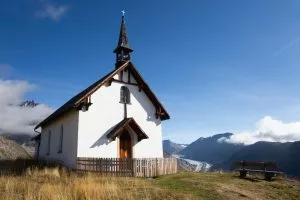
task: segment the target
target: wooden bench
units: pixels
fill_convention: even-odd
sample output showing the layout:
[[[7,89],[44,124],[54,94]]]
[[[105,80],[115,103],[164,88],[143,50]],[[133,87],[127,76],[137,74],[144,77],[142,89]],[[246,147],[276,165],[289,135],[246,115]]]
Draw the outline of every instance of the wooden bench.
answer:
[[[280,171],[276,163],[274,162],[252,162],[240,161],[235,163],[235,169],[240,172],[240,176],[241,178],[245,178],[250,172],[255,173],[262,173],[264,176],[265,180],[271,181],[273,178],[274,177],[278,175],[283,175],[283,172]]]

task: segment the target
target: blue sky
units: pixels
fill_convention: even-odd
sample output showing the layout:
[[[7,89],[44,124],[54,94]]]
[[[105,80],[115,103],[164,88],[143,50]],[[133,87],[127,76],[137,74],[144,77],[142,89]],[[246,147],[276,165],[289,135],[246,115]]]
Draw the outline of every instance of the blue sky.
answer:
[[[133,62],[170,113],[172,119],[164,122],[164,137],[179,142],[188,143],[199,137],[225,132],[239,132],[253,128],[256,122],[266,115],[287,122],[299,121],[300,117],[300,54],[300,1],[292,0],[288,1],[264,0],[242,1],[238,0],[218,1],[211,0],[203,1],[158,1],[94,1],[66,0],[62,1],[34,0],[7,0],[0,2],[0,67],[0,76],[5,79],[26,80],[38,86],[36,90],[26,95],[26,98],[47,104],[55,109],[75,94],[114,68],[114,55],[112,51],[116,45],[120,26],[121,10],[125,9],[129,42],[134,51],[132,57]]]

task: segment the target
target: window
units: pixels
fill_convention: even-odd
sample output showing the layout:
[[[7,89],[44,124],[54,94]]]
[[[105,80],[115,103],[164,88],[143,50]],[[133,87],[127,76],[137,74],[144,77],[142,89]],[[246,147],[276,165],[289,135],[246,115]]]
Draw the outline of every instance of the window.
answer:
[[[63,125],[61,125],[60,132],[59,144],[58,149],[58,153],[62,153],[63,141],[64,128]]]
[[[48,142],[47,151],[47,155],[51,154],[50,153],[51,137],[51,130],[49,130],[48,135]]]
[[[130,93],[129,89],[125,86],[123,86],[121,87],[120,96],[120,103],[129,104],[130,104]]]

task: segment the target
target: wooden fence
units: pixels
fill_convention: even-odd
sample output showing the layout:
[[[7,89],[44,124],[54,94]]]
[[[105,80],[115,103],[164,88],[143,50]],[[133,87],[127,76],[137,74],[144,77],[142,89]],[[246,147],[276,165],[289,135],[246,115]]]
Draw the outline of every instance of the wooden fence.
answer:
[[[90,158],[78,157],[77,160],[77,170],[87,172],[96,172],[101,174],[105,176],[124,176],[147,177],[155,177],[161,175],[172,174],[177,173],[177,158],[147,158],[143,159],[137,158],[130,159],[110,158]]]

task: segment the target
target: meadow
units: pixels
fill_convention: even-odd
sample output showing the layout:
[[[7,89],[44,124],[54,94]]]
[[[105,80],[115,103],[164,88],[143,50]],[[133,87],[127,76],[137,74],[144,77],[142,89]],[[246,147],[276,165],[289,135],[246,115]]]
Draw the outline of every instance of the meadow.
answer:
[[[275,181],[268,182],[263,180],[254,180],[240,179],[235,173],[222,173],[218,172],[210,173],[193,173],[183,172],[178,174],[162,176],[154,179],[118,177],[102,177],[96,174],[81,174],[70,172],[56,168],[51,169],[47,168],[43,169],[35,169],[27,170],[25,174],[21,175],[6,175],[0,176],[0,200],[50,200],[55,199],[59,200],[92,199],[181,199],[261,199],[300,199],[300,184],[298,181],[286,179],[279,179]]]

